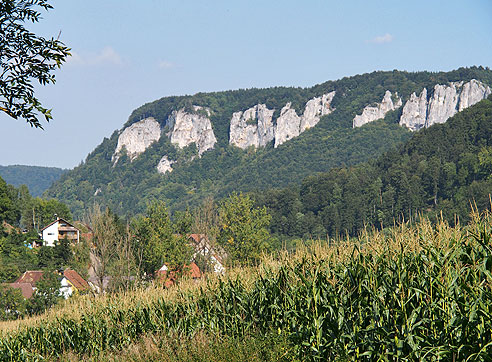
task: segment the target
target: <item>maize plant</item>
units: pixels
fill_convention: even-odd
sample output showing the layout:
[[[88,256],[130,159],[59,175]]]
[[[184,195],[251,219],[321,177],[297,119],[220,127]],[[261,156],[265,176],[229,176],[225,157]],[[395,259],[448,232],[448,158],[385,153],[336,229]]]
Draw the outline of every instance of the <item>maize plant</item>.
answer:
[[[387,233],[387,248],[374,253],[370,238],[364,243],[354,244],[347,258],[324,257],[306,254],[303,258],[283,263],[277,268],[265,268],[259,272],[254,283],[248,286],[240,276],[225,278],[195,293],[184,292],[175,300],[158,299],[154,301],[137,302],[125,309],[113,303],[85,315],[78,320],[62,317],[11,333],[0,339],[0,361],[33,361],[59,358],[68,351],[81,355],[97,356],[101,352],[117,350],[137,340],[144,334],[165,334],[170,336],[189,337],[201,332],[237,337],[255,334],[282,335],[291,342],[291,357],[306,361],[337,361],[342,360],[365,361],[492,361],[492,247],[490,214],[485,214],[466,227],[443,238],[444,228],[439,225],[425,232],[417,228],[409,235]]]

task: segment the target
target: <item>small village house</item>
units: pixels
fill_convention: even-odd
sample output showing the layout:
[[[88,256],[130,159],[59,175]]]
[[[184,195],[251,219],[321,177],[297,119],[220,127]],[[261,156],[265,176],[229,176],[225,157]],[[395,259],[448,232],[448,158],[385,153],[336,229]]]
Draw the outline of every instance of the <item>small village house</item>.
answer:
[[[170,272],[166,264],[164,264],[156,273],[157,279],[164,284],[165,287],[167,288],[173,285],[176,281],[179,276],[176,272],[172,270]],[[185,265],[183,269],[183,275],[188,276],[195,280],[196,280],[202,277],[203,273],[195,263],[191,262],[189,265]]]
[[[80,239],[80,230],[72,224],[61,218],[57,218],[56,220],[46,226],[41,230],[41,234],[44,246],[55,246],[55,242],[66,238],[68,240],[73,243],[78,243]]]
[[[60,294],[66,299],[72,295],[82,293],[91,290],[89,283],[80,276],[75,270],[69,269],[65,269],[63,272],[61,281]]]
[[[60,282],[59,294],[66,299],[72,295],[85,292],[91,289],[90,285],[74,270],[68,268],[59,272],[58,278]],[[27,271],[14,282],[9,284],[10,288],[20,289],[24,298],[28,299],[32,297],[37,288],[36,284],[42,279],[44,272],[39,270],[37,271]]]

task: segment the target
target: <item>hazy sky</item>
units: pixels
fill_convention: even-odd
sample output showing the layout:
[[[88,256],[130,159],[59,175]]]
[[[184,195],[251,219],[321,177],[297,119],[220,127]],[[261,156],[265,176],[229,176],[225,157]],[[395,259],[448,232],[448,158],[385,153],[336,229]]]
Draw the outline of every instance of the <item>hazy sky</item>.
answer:
[[[25,121],[15,121],[0,113],[0,165],[22,164],[71,168],[79,164],[103,139],[122,126],[134,108],[164,96],[243,88],[278,86],[308,86],[346,76],[379,70],[451,70],[463,66],[480,65],[492,67],[492,0],[414,0],[410,1],[252,0],[51,0],[55,8],[44,14],[40,24],[30,28],[46,37],[57,36],[61,30],[61,40],[72,49],[73,56],[56,74],[57,84],[38,88],[38,94],[45,106],[53,109],[54,119],[41,130],[30,128]]]

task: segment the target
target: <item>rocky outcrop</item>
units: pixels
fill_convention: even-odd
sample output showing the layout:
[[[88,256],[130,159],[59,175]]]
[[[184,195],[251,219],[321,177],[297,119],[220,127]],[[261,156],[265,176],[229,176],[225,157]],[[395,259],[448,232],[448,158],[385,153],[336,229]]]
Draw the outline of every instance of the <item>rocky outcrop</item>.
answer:
[[[420,95],[417,98],[416,92],[412,93],[409,100],[405,104],[403,108],[402,114],[400,118],[400,125],[408,128],[413,131],[415,131],[425,126],[425,124],[427,117],[427,90],[424,88]]]
[[[300,132],[301,117],[298,116],[296,112],[291,106],[291,102],[288,102],[281,110],[280,115],[277,120],[277,123],[275,129],[275,141],[274,146],[275,148],[287,141],[295,137],[299,136]]]
[[[335,91],[333,91],[320,97],[316,97],[310,100],[306,104],[305,109],[301,120],[300,127],[300,133],[304,132],[307,129],[313,127],[320,121],[320,117],[332,113],[331,103],[335,95]]]
[[[213,148],[217,141],[213,131],[210,119],[210,109],[194,106],[194,112],[190,113],[182,109],[172,112],[167,122],[169,129],[168,136],[173,144],[176,144],[178,147],[183,148],[193,143],[195,143],[200,156],[206,151]]]
[[[393,103],[392,94],[391,92],[387,90],[381,102],[374,106],[366,106],[363,110],[362,115],[356,115],[353,120],[353,128],[360,127],[368,123],[385,117],[385,114],[402,106],[402,102],[401,98],[397,98],[397,102]]]
[[[258,147],[266,145],[274,139],[274,129],[272,120],[274,111],[269,109],[263,104],[259,104],[243,112],[234,112],[230,124],[230,130],[229,143],[243,149],[251,146]]]
[[[250,146],[259,147],[265,146],[274,139],[274,148],[289,140],[297,136],[301,133],[317,124],[322,116],[329,114],[334,111],[331,106],[335,91],[313,98],[306,103],[303,115],[299,116],[289,101],[281,110],[280,115],[276,121],[275,127],[272,118],[275,110],[270,110],[263,104],[259,104],[242,112],[234,112],[230,123],[229,143],[238,147],[244,149]]]
[[[172,170],[173,170],[171,166],[175,163],[175,161],[169,160],[167,156],[163,156],[159,162],[157,166],[157,171],[162,174],[164,174],[168,172],[172,172]]]
[[[298,116],[295,110],[291,108],[291,102],[287,103],[282,109],[276,122],[275,133],[275,141],[274,146],[275,148],[287,141],[298,136],[303,132],[308,129],[315,126],[319,122],[321,117],[330,113],[334,110],[331,106],[331,103],[335,95],[335,91],[325,94],[320,97],[315,97],[307,102],[302,116]]]
[[[448,118],[487,97],[492,93],[490,87],[474,79],[464,84],[461,82],[453,82],[446,85],[435,85],[433,95],[427,100],[427,90],[425,87],[418,98],[414,92],[404,106],[400,121],[400,125],[415,131],[425,127],[429,127],[434,124],[446,122]]]
[[[151,144],[159,140],[161,135],[161,131],[159,123],[152,117],[150,117],[133,124],[123,130],[119,136],[117,146],[112,158],[113,164],[116,164],[123,149],[125,149],[127,154],[132,161],[140,154],[144,152]]]
[[[460,95],[460,99],[458,111],[461,111],[471,106],[488,97],[492,92],[491,88],[479,81],[473,79],[469,82],[465,83],[463,87]]]

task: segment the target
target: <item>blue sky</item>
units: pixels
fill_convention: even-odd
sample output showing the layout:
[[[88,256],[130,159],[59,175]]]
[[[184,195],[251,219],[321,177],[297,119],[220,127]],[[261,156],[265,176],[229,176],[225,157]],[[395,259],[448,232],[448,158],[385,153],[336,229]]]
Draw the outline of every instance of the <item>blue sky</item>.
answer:
[[[53,108],[54,119],[44,126],[45,130],[31,129],[24,120],[15,121],[0,113],[0,165],[22,164],[71,168],[79,164],[102,140],[125,123],[132,110],[143,104],[165,96],[243,88],[278,86],[308,86],[346,76],[379,70],[451,70],[463,66],[480,65],[492,67],[492,0],[407,1],[251,0],[207,0],[51,0],[54,6],[32,30],[46,37],[57,36],[61,30],[61,40],[72,49],[73,56],[56,74],[57,84],[38,88],[38,95],[46,107]]]

